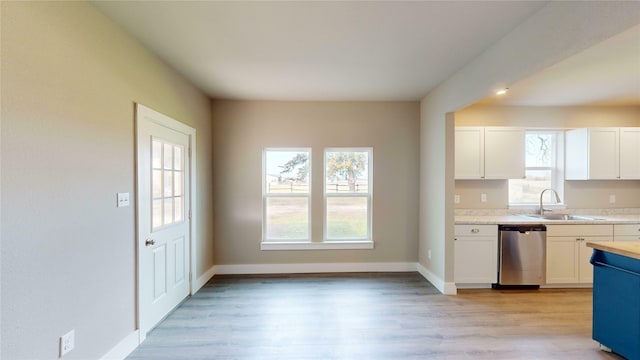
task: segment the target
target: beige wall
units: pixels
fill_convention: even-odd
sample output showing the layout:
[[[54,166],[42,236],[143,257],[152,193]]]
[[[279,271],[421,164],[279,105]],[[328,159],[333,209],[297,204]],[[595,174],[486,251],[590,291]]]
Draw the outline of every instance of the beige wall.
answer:
[[[564,107],[535,107],[513,106],[492,106],[474,105],[461,110],[455,113],[455,126],[513,126],[529,128],[558,129],[565,129],[587,127],[635,127],[640,126],[640,106],[617,106],[613,107],[599,106]]]
[[[116,208],[116,192],[130,192],[134,197],[134,102],[140,102],[197,129],[198,189],[198,242],[197,277],[213,266],[212,191],[210,102],[205,96],[85,2],[3,2],[1,27],[2,58],[1,209],[2,337],[0,357],[4,359],[58,359],[58,337],[71,329],[75,330],[76,347],[65,359],[98,359],[135,330],[135,207]]]
[[[455,126],[514,126],[528,128],[561,129],[588,127],[640,127],[640,107],[602,107],[506,107],[477,105],[468,107],[455,113]],[[623,208],[640,207],[640,181],[628,180],[613,180],[609,181],[564,181],[564,199],[568,209]],[[460,203],[455,206],[459,209],[508,209],[508,180],[456,180],[455,194],[460,195]],[[480,202],[481,193],[487,194],[487,203]],[[616,201],[613,205],[609,201],[610,195],[616,195]]]
[[[215,250],[216,264],[261,264],[363,262],[417,262],[418,157],[419,104],[415,102],[273,102],[247,101],[213,101],[214,163],[215,233],[216,241]],[[312,234],[314,241],[322,240],[323,208],[323,152],[325,147],[373,147],[373,235],[376,248],[369,250],[260,251],[262,212],[262,150],[266,147],[310,147],[312,151]]]
[[[632,2],[599,2],[550,2],[544,7],[459,71],[430,92],[421,102],[420,173],[419,263],[436,285],[441,287],[452,286],[453,275],[454,181],[453,166],[453,121],[445,114],[458,111],[490,95],[496,87],[512,84],[631,27],[637,25],[637,17],[640,12],[640,4]]]

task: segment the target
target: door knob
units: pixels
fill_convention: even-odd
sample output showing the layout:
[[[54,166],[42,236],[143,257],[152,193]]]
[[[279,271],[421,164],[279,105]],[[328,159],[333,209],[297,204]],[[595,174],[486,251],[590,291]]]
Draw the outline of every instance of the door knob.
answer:
[[[150,246],[155,245],[155,240],[153,239],[146,239],[145,244],[145,246]]]

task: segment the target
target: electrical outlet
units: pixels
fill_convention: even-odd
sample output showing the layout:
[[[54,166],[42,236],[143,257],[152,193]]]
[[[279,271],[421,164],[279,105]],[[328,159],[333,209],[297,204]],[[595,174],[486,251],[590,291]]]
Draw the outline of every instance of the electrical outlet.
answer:
[[[616,203],[616,198],[615,194],[611,194],[613,195],[610,195],[609,200],[610,203],[612,204]]]
[[[459,204],[460,202],[460,195],[456,194],[454,197],[454,202],[455,204]]]
[[[482,203],[486,203],[487,201],[487,194],[483,193],[481,195],[481,201]]]
[[[431,249],[429,249],[428,252],[428,259],[431,259]]]
[[[75,343],[74,334],[74,330],[71,330],[71,331],[64,335],[60,337],[60,358],[74,349]]]
[[[129,206],[130,202],[129,201],[129,194],[128,192],[126,193],[117,193],[117,207],[125,207]]]

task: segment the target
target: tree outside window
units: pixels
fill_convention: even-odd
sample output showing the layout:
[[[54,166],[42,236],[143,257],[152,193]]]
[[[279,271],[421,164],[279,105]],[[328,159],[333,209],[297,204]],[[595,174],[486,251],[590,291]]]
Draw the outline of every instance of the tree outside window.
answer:
[[[263,241],[310,241],[310,189],[311,185],[310,178],[310,149],[265,149],[263,159],[263,200],[264,206]]]
[[[325,154],[325,237],[328,241],[335,240],[371,240],[371,149],[348,148],[346,149],[326,149]]]

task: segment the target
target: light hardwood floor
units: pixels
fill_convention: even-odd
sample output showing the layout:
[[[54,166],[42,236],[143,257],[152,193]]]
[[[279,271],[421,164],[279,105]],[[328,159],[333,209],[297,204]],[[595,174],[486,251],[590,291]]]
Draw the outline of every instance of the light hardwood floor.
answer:
[[[591,293],[590,289],[525,291],[517,290],[466,290],[455,296],[440,295],[435,288],[417,273],[327,274],[291,276],[216,276],[194,296],[188,299],[151,332],[144,343],[129,356],[129,360],[187,359],[622,359],[618,356],[600,351],[597,343],[591,339]]]

